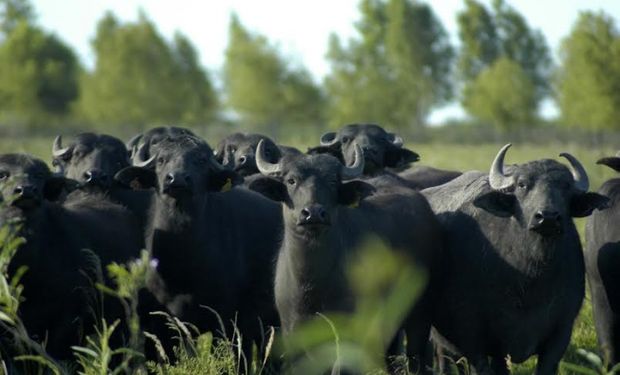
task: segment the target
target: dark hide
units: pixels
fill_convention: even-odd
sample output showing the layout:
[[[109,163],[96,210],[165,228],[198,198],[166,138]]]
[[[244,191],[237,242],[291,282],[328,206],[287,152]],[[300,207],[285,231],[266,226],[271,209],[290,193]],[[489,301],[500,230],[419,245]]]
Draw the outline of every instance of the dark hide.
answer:
[[[302,322],[319,313],[352,312],[356,302],[345,272],[351,260],[355,258],[360,247],[369,236],[375,236],[382,240],[405,260],[413,261],[434,275],[434,266],[440,255],[441,243],[438,224],[427,202],[420,194],[409,191],[409,195],[387,195],[371,196],[375,189],[366,182],[357,180],[342,182],[340,171],[342,164],[335,158],[329,155],[304,155],[283,160],[278,164],[283,168],[278,178],[265,177],[254,181],[254,187],[273,199],[282,201],[285,227],[284,238],[277,262],[275,291],[278,310],[284,332],[290,332]],[[407,336],[408,351],[413,369],[418,370],[415,360],[424,361],[424,350],[427,344],[430,325],[431,296],[429,288],[416,304],[405,320],[402,327]],[[394,355],[396,350],[393,346],[387,354]]]
[[[292,147],[276,145],[269,137],[260,134],[248,133],[235,133],[226,137],[220,141],[215,149],[216,160],[234,170],[242,176],[246,177],[260,173],[256,167],[255,154],[257,145],[261,140],[265,140],[265,156],[267,160],[273,163],[285,155],[290,154],[301,154],[300,151]]]
[[[159,260],[158,273],[162,283],[153,290],[160,301],[164,303],[182,320],[194,324],[202,331],[221,332],[218,320],[212,312],[201,306],[208,306],[216,311],[224,323],[228,337],[233,336],[232,322],[236,322],[243,338],[243,353],[250,356],[251,344],[256,343],[262,348],[261,340],[267,327],[279,325],[273,297],[273,266],[281,236],[281,213],[277,204],[251,191],[232,187],[241,180],[234,172],[215,167],[212,150],[206,143],[188,135],[163,139],[158,146],[157,160],[154,169],[131,167],[119,173],[116,178],[126,184],[148,183],[158,191],[151,210],[153,221],[148,232],[147,245],[153,256]]]
[[[614,178],[605,182],[598,192],[610,198],[610,209],[598,212],[594,212],[587,222],[586,227],[586,245],[585,254],[587,275],[591,293],[594,318],[599,343],[611,367],[620,362],[620,271],[620,229],[618,225],[620,218],[620,179]],[[598,161],[598,164],[604,164],[617,171],[620,170],[620,157],[608,157]]]
[[[509,355],[513,363],[519,363],[534,355],[538,355],[537,374],[555,374],[560,360],[569,343],[573,324],[581,306],[584,295],[584,264],[580,241],[571,216],[580,216],[596,208],[605,208],[606,199],[596,194],[579,192],[574,186],[573,178],[568,168],[556,161],[545,159],[511,167],[510,172],[515,186],[509,191],[495,191],[490,188],[487,173],[469,172],[443,185],[421,191],[429,200],[443,227],[446,241],[445,257],[442,262],[442,280],[439,287],[438,307],[434,314],[434,327],[449,343],[443,342],[466,357],[479,373],[508,374],[505,358]],[[537,225],[535,220],[539,211],[553,214],[553,220]]]
[[[47,341],[47,351],[58,360],[73,359],[71,345],[83,345],[83,336],[94,333],[94,324],[105,318],[109,323],[124,316],[118,304],[107,302],[114,298],[105,298],[103,306],[94,287],[94,282],[101,282],[99,265],[100,259],[114,258],[117,253],[126,254],[138,251],[140,241],[129,228],[135,225],[127,211],[122,207],[96,197],[85,196],[62,205],[48,201],[57,197],[65,180],[51,175],[48,168],[42,161],[26,155],[6,154],[0,156],[0,188],[5,206],[0,210],[1,225],[13,225],[16,221],[20,223],[18,234],[26,240],[10,264],[9,275],[13,275],[21,266],[27,266],[28,270],[21,280],[25,300],[20,307],[19,313],[30,335],[38,342]]]

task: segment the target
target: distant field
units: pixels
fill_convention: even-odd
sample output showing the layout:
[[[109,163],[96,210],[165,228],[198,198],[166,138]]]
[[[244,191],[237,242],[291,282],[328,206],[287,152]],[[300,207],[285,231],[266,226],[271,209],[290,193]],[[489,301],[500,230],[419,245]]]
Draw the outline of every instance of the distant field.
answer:
[[[483,144],[474,146],[466,145],[433,143],[429,144],[410,144],[409,147],[421,155],[420,165],[426,165],[440,168],[460,170],[487,170],[498,149],[504,144]],[[607,179],[616,175],[611,169],[595,164],[596,160],[601,157],[615,154],[616,150],[610,148],[600,149],[585,148],[575,144],[556,144],[545,146],[536,146],[525,144],[514,144],[508,153],[506,159],[506,163],[518,163],[540,158],[553,158],[559,160],[565,160],[557,156],[561,152],[569,152],[580,160],[588,172],[590,179],[591,190],[595,190]],[[592,351],[596,351],[596,339],[592,319],[590,302],[586,301],[574,330],[571,346],[565,357],[566,361],[574,363],[584,363],[583,359],[575,353],[575,349],[582,348]],[[52,138],[34,137],[32,138],[6,139],[0,139],[0,152],[29,152],[50,163]],[[524,364],[513,367],[513,373],[520,374],[529,374],[533,372],[534,361],[532,360]],[[585,220],[576,220],[579,230],[583,235],[583,227]],[[304,150],[311,142],[305,144],[295,144]],[[217,138],[209,141],[213,145],[217,142]]]

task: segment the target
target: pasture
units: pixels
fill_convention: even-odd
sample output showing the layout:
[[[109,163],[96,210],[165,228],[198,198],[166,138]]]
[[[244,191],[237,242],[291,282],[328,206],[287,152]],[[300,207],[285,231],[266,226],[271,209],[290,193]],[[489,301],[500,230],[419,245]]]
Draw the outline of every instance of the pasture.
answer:
[[[438,168],[456,170],[488,170],[491,162],[497,151],[505,142],[494,144],[464,145],[441,143],[427,143],[423,144],[407,143],[408,147],[421,155],[421,161],[417,164],[430,166]],[[596,191],[605,180],[614,176],[615,172],[608,168],[596,164],[596,160],[604,156],[614,155],[617,150],[606,147],[598,149],[590,147],[584,147],[577,144],[550,144],[544,146],[514,143],[506,161],[507,164],[524,162],[535,159],[550,158],[565,161],[557,156],[561,152],[569,152],[579,159],[587,170],[590,181],[591,190]],[[592,309],[587,298],[575,326],[571,344],[564,358],[564,362],[575,363],[591,368],[590,364],[582,356],[577,353],[577,349],[584,349],[588,351],[597,352],[596,338],[592,318]],[[26,152],[41,158],[49,163],[51,159],[51,153],[52,137],[35,137],[31,138],[7,138],[0,140],[0,149],[2,153],[15,152]],[[529,374],[533,372],[535,360],[530,360],[524,364],[512,366],[514,374]],[[303,150],[314,143],[314,139],[308,139],[308,143],[302,143],[298,140],[290,142],[284,139],[278,141],[298,147]],[[576,222],[583,242],[583,237],[585,220],[580,218]],[[219,139],[205,137],[212,146],[216,144]],[[561,374],[567,374],[577,373],[562,367]]]

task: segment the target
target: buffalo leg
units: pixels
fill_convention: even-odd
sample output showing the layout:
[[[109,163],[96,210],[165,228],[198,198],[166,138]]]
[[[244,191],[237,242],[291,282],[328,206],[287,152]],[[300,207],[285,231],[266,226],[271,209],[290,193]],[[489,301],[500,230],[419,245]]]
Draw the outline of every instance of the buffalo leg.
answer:
[[[557,373],[558,365],[568,346],[570,341],[571,331],[570,329],[565,329],[560,332],[556,332],[544,346],[544,350],[539,353],[537,366],[536,369],[536,375],[554,375]],[[572,325],[568,326],[572,328]]]

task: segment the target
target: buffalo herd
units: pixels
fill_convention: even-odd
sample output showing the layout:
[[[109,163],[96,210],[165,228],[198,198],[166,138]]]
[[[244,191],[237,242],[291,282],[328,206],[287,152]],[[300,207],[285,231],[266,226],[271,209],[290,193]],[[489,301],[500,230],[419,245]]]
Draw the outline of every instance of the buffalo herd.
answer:
[[[0,224],[24,239],[8,268],[9,277],[21,273],[22,294],[19,315],[31,340],[25,343],[4,325],[0,327],[0,354],[12,369],[10,358],[23,353],[27,343],[41,345],[54,360],[71,360],[73,346],[82,345],[101,319],[125,321],[125,311],[117,299],[97,294],[96,283],[111,284],[101,266],[137,259],[144,248],[155,262],[146,288],[139,295],[139,315],[144,329],[157,335],[167,353],[174,355],[168,327],[151,311],[162,311],[203,331],[239,336],[239,355],[251,359],[253,347],[266,351],[268,331],[274,327],[285,337],[318,313],[355,312],[357,296],[346,271],[370,235],[381,240],[401,260],[414,264],[428,275],[424,290],[407,312],[393,337],[384,337],[387,350],[383,354],[388,368],[397,372],[393,359],[406,354],[410,371],[420,373],[443,372],[443,359],[465,357],[477,374],[509,374],[511,362],[519,363],[537,355],[536,374],[555,374],[570,341],[573,325],[584,299],[586,277],[590,286],[595,324],[602,351],[611,365],[620,362],[620,266],[620,229],[613,223],[620,218],[620,179],[607,180],[598,193],[590,192],[586,169],[572,154],[561,153],[564,163],[550,159],[504,165],[509,144],[499,150],[486,173],[410,166],[421,157],[404,146],[403,138],[374,124],[350,124],[321,136],[319,144],[303,152],[259,134],[234,133],[213,147],[189,129],[169,126],[151,129],[125,142],[110,135],[83,133],[65,140],[58,135],[51,146],[52,167],[27,154],[0,154]],[[572,218],[588,216],[585,251]],[[286,372],[286,351],[270,364],[272,370]],[[597,161],[620,172],[619,155]],[[115,345],[123,346],[129,327],[123,323]],[[333,373],[350,371],[335,364]],[[155,358],[155,350],[144,349],[147,356]],[[433,363],[432,349],[442,355]]]

